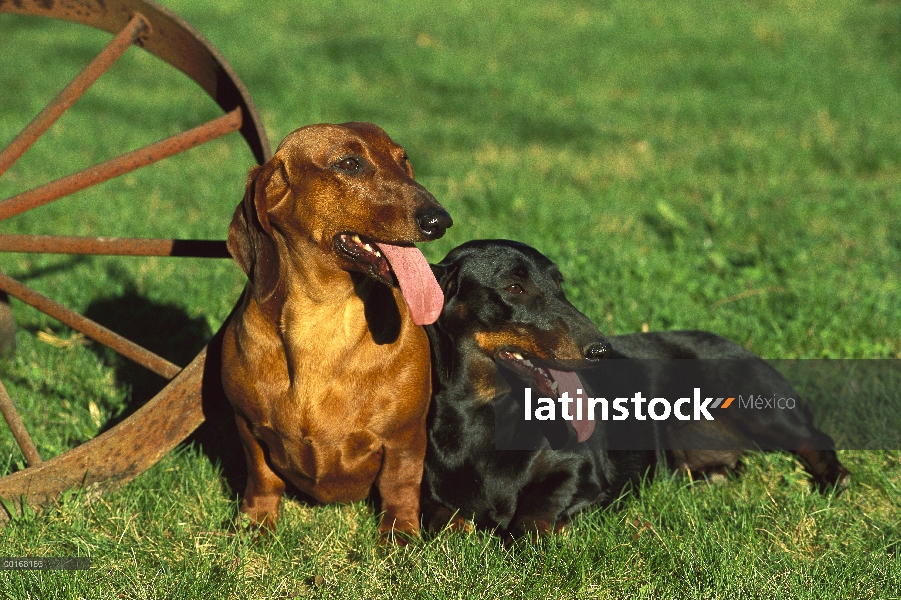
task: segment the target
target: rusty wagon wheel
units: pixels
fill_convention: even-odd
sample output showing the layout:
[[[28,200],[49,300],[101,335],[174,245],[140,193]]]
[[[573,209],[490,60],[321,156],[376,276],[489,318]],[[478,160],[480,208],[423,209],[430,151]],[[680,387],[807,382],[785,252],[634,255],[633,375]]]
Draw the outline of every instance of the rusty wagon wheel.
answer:
[[[1,221],[238,130],[260,165],[270,157],[270,148],[261,120],[245,87],[222,56],[202,35],[172,12],[150,0],[69,0],[65,2],[21,0],[0,3],[0,12],[68,20],[115,34],[111,42],[68,84],[0,154],[0,177],[131,45],[137,45],[186,74],[214,99],[225,115],[158,142],[0,201]],[[123,485],[156,463],[202,423],[202,385],[206,347],[184,369],[0,273],[1,290],[169,380],[167,385],[140,409],[110,430],[54,458],[42,460],[2,383],[0,387],[0,409],[26,459],[27,467],[0,479],[0,496],[8,510],[17,511],[20,504],[41,505],[56,498],[64,490],[82,485],[101,492]],[[228,258],[225,241],[4,234],[0,236],[0,251],[133,256],[177,256]],[[0,510],[0,523],[10,518]],[[2,319],[11,318],[7,310]]]

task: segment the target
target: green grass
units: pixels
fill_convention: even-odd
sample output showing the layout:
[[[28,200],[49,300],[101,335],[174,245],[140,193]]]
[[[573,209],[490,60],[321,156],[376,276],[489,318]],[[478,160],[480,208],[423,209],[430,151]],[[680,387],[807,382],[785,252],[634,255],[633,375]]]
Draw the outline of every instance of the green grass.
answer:
[[[205,34],[231,62],[253,95],[273,144],[304,123],[364,120],[378,123],[407,148],[419,178],[453,214],[455,225],[442,240],[422,247],[431,261],[470,238],[507,237],[533,244],[561,265],[570,298],[607,333],[695,327],[722,333],[768,358],[901,358],[901,5],[894,1],[610,2],[344,2],[329,4],[165,1]],[[426,598],[825,597],[898,598],[901,594],[901,453],[842,452],[855,484],[837,498],[810,493],[801,467],[785,455],[751,456],[743,477],[718,486],[660,477],[617,509],[586,514],[557,539],[505,549],[489,534],[445,534],[401,550],[377,548],[374,517],[368,505],[316,507],[287,501],[278,533],[260,542],[231,526],[238,491],[198,446],[184,446],[123,489],[91,503],[77,492],[0,530],[0,554],[10,556],[92,556],[89,572],[0,572],[0,593],[12,598],[151,598],[422,597]],[[224,319],[240,292],[244,275],[229,261],[4,255],[0,268],[47,295],[116,328],[179,364],[186,364]],[[2,232],[224,238],[252,156],[235,135],[3,223]],[[202,122],[220,113],[192,82],[152,57],[133,49],[0,180],[0,199]],[[82,443],[152,394],[160,382],[16,301],[18,353],[0,367],[0,375],[46,457]],[[0,143],[6,143],[110,38],[68,23],[0,15]],[[0,474],[22,468],[22,457],[6,432],[0,434]]]

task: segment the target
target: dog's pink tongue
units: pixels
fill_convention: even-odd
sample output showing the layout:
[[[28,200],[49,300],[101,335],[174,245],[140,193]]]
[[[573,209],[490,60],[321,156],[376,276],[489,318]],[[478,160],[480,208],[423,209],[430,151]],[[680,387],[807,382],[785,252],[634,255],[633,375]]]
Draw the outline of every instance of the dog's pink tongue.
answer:
[[[595,428],[595,421],[587,419],[587,403],[583,385],[576,372],[562,371],[548,369],[552,377],[558,384],[557,393],[559,398],[566,391],[574,401],[570,406],[569,412],[574,418],[570,422],[577,434],[577,439],[580,443],[588,439],[592,434]],[[576,407],[578,403],[582,403],[581,420],[577,419],[578,412]],[[580,389],[583,393],[579,394]]]
[[[413,322],[418,325],[427,325],[435,322],[440,314],[443,306],[443,293],[430,268],[423,254],[414,246],[395,246],[379,242],[378,246],[387,258],[397,279],[403,296],[410,310]]]

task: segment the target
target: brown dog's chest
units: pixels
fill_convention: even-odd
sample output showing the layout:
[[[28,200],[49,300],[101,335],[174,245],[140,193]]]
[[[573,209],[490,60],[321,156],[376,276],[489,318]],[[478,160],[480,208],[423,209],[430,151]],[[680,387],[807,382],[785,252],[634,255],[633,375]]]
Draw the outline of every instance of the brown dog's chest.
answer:
[[[380,353],[373,352],[369,358],[375,358],[369,369],[360,369],[355,360],[342,360],[319,376],[298,377],[284,402],[274,407],[270,429],[276,439],[265,440],[269,446],[274,466],[301,489],[323,502],[345,502],[358,500],[366,496],[381,467],[384,440],[396,434],[395,428],[419,422],[427,409],[429,375],[406,370],[397,360],[378,361],[378,354],[386,354],[387,348]],[[297,372],[310,375],[317,369],[307,365]]]
[[[269,347],[269,351],[260,354],[282,354],[284,376],[274,378],[289,382],[287,386],[254,386],[255,406],[249,412],[253,434],[267,446],[273,467],[301,490],[322,502],[348,502],[365,498],[381,467],[385,440],[410,427],[422,427],[430,393],[430,374],[427,362],[410,358],[428,356],[428,342],[423,330],[405,320],[392,343],[377,343],[367,325],[362,302],[355,298],[343,306],[323,308],[297,305],[285,311],[281,335],[264,340],[257,330],[255,337],[245,339]],[[248,358],[258,353],[246,352]]]

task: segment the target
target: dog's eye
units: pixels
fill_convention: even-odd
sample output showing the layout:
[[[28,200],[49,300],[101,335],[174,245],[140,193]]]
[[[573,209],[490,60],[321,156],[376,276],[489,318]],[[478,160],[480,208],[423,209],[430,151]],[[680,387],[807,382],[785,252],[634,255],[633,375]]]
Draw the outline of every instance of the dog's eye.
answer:
[[[352,157],[348,157],[341,160],[334,166],[339,170],[349,173],[355,173],[361,170],[362,166],[360,162],[357,158]]]
[[[519,284],[512,284],[505,289],[510,293],[516,294],[520,294],[524,292],[524,291],[523,287]]]

